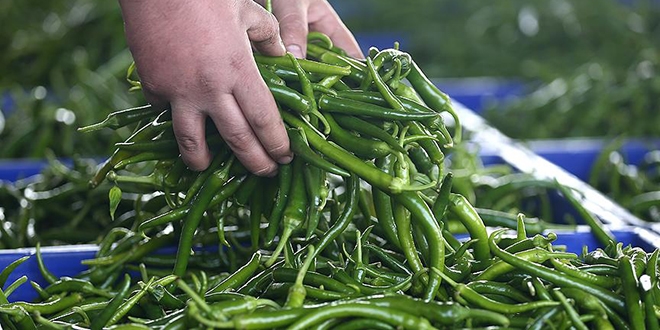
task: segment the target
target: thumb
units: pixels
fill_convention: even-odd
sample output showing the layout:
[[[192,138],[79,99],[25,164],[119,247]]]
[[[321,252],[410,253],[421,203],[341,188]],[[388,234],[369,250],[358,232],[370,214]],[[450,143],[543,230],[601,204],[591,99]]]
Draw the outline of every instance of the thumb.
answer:
[[[277,6],[273,6],[273,13],[278,19],[282,38],[287,50],[298,58],[304,58],[306,54],[308,28],[308,9],[306,1],[286,1],[279,2]]]
[[[254,2],[250,1],[247,5],[243,14],[243,19],[247,25],[246,29],[249,39],[257,50],[262,54],[272,56],[283,56],[286,52],[279,31],[279,26],[276,18],[262,7]]]

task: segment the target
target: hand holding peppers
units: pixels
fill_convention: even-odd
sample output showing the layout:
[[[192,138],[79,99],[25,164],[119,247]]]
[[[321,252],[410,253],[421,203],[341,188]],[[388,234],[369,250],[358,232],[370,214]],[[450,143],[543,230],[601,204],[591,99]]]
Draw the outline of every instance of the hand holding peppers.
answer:
[[[202,170],[209,166],[212,158],[204,135],[206,118],[210,117],[220,134],[231,147],[238,159],[252,172],[263,175],[271,175],[276,172],[278,162],[287,164],[292,157],[286,132],[272,96],[262,79],[252,58],[252,45],[261,53],[273,56],[284,55],[285,49],[280,37],[277,20],[259,5],[249,0],[227,1],[198,1],[191,3],[172,1],[120,1],[125,22],[127,41],[135,60],[146,98],[156,107],[164,108],[168,105],[172,108],[173,128],[183,159],[191,169]]]
[[[258,175],[270,176],[277,172],[277,165],[290,162],[292,156],[287,135],[273,98],[260,75],[252,56],[252,47],[264,55],[280,56],[285,54],[284,40],[289,50],[298,57],[304,57],[309,29],[325,32],[351,55],[362,57],[357,42],[326,1],[276,2],[273,6],[274,17],[253,1],[245,0],[228,1],[198,1],[194,3],[134,1],[120,1],[125,22],[127,41],[135,60],[145,97],[157,108],[171,107],[174,132],[183,160],[192,170],[204,170],[209,166],[212,157],[204,134],[206,119],[210,117],[220,134],[248,170]],[[280,18],[279,25],[274,16]]]

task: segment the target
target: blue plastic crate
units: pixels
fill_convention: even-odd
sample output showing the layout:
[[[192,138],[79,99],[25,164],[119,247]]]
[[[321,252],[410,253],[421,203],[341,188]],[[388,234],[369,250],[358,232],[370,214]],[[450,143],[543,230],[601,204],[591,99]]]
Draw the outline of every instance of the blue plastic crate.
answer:
[[[593,139],[569,139],[547,140],[536,140],[527,142],[528,146],[537,154],[541,156],[584,181],[588,181],[594,165],[596,161],[604,149],[612,142],[606,139],[595,138]],[[660,149],[660,140],[656,139],[630,139],[624,141],[621,148],[619,150],[628,164],[637,165],[641,163],[646,153],[652,150],[656,150]]]
[[[82,260],[93,258],[98,248],[96,245],[76,245],[74,246],[44,247],[40,249],[46,267],[57,277],[68,276],[74,276],[89,268],[81,263]],[[22,276],[27,276],[29,281],[34,281],[44,287],[47,283],[40,273],[35,255],[36,251],[34,248],[22,248],[11,250],[0,250],[0,270],[4,268],[16,260],[25,256],[30,256],[30,258],[17,267],[9,277],[5,287],[13,282]],[[10,301],[31,301],[38,297],[36,292],[28,282],[19,287],[10,297]]]
[[[521,80],[487,77],[475,77],[473,78],[455,78],[433,79],[433,83],[441,90],[449,95],[456,101],[475,112],[479,114],[486,110],[490,105],[515,100],[527,94],[527,86]]]
[[[44,169],[47,164],[47,162],[43,160],[21,159],[13,159],[9,160],[5,159],[6,160],[0,160],[0,180],[8,181],[12,182],[39,174]]]

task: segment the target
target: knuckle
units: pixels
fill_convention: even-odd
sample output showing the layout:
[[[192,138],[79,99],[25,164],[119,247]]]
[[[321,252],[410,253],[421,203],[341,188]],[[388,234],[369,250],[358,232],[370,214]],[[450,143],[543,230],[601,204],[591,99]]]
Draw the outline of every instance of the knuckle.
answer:
[[[290,144],[285,141],[282,142],[269,147],[267,151],[269,154],[275,156],[275,158],[279,158],[281,156],[288,155],[290,146],[288,145]]]
[[[252,171],[255,175],[262,176],[269,176],[273,174],[277,171],[277,165],[273,163],[268,163],[270,164],[265,164],[254,168]]]
[[[280,32],[280,28],[279,24],[274,16],[270,15],[263,20],[263,24],[253,28],[254,33],[250,34],[253,36],[252,41],[262,44],[272,44],[276,43],[279,39]]]
[[[298,13],[293,12],[283,15],[280,19],[279,25],[282,30],[288,32],[299,32],[300,34],[304,33],[307,29],[307,25],[306,21],[302,15]]]
[[[226,142],[229,146],[235,152],[239,154],[243,154],[249,152],[252,147],[253,147],[254,143],[254,138],[250,131],[237,131],[227,134],[224,138]]]
[[[271,38],[275,38],[279,33],[280,32],[279,23],[277,19],[274,15],[267,15],[267,17],[264,21],[263,27],[265,30],[265,34],[269,36]]]
[[[221,81],[215,71],[204,68],[200,68],[195,71],[194,84],[196,89],[202,94],[213,94],[217,92]]]
[[[250,120],[250,124],[255,131],[269,130],[273,130],[277,127],[277,123],[276,118],[269,113],[265,112],[266,113],[259,113]]]
[[[179,147],[182,152],[191,153],[195,153],[203,150],[202,142],[191,136],[184,134],[180,134],[177,136],[177,140]]]

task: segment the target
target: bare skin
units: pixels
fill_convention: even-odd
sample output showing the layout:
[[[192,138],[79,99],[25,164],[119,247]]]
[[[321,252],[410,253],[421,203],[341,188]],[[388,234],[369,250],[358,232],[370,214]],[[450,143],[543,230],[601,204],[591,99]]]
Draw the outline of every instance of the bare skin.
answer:
[[[354,38],[325,0],[273,0],[273,16],[253,0],[203,0],[187,1],[165,0],[119,0],[124,18],[127,42],[137,66],[145,97],[156,107],[171,107],[174,131],[183,160],[192,170],[202,170],[208,167],[212,157],[204,136],[205,121],[209,117],[240,162],[252,173],[263,176],[271,176],[277,174],[277,165],[290,162],[293,156],[285,129],[274,100],[258,71],[252,55],[253,48],[264,55],[281,56],[288,50],[298,57],[303,57],[306,46],[306,35],[309,30],[324,32],[351,55],[362,57]]]

